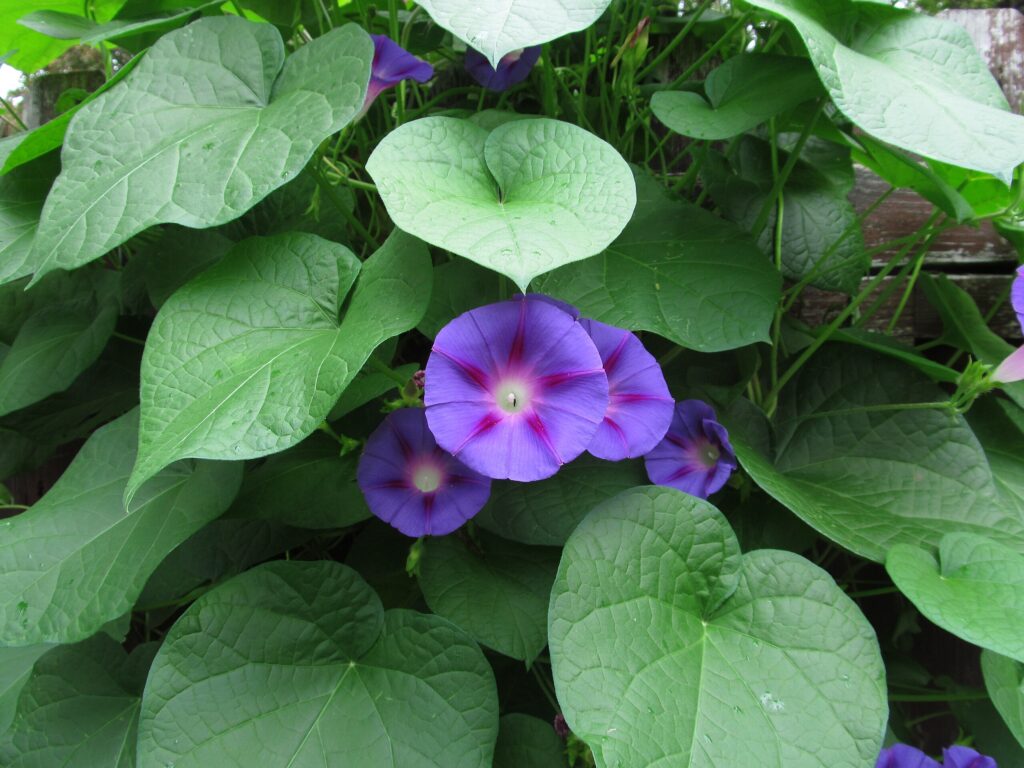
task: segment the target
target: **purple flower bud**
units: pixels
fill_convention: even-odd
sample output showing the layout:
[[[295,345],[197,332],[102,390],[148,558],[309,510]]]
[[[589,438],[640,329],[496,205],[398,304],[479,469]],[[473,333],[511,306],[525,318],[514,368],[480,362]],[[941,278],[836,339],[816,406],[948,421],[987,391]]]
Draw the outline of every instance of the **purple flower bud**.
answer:
[[[412,55],[385,35],[370,35],[374,43],[374,54],[371,70],[371,76],[363,109],[363,114],[381,92],[396,85],[403,80],[410,79],[423,84],[433,77],[434,71],[432,65]]]
[[[475,470],[491,478],[533,481],[548,477],[588,448],[608,406],[608,381],[597,349],[581,325],[565,312],[545,302],[520,298],[476,308],[452,320],[437,335],[426,368],[425,402],[429,426],[440,445]]]
[[[590,319],[584,319],[580,323],[590,336],[600,353],[609,383],[609,405],[603,420],[587,450],[596,457],[613,461],[641,456],[654,449],[665,436],[673,417],[674,404],[660,367],[636,335],[628,331]]]
[[[938,763],[916,748],[903,744],[897,744],[882,750],[874,768],[939,768]]]
[[[648,476],[653,483],[676,488],[699,498],[706,498],[723,487],[738,464],[725,427],[718,423],[712,407],[700,400],[686,400],[676,404],[672,422],[663,440],[644,457]]]
[[[502,92],[524,80],[538,60],[541,53],[541,46],[535,46],[510,52],[500,59],[497,69],[493,68],[487,59],[479,52],[471,48],[467,48],[465,59],[465,66],[470,75],[482,86],[490,90]]]
[[[473,471],[438,447],[427,425],[424,410],[417,408],[406,408],[390,413],[368,440],[357,469],[357,480],[371,511],[377,516],[408,536],[443,535],[455,530],[482,508],[490,495],[490,480]]]
[[[984,756],[973,749],[965,746],[953,746],[943,750],[943,768],[997,768],[997,763],[992,757]]]
[[[421,369],[414,373],[412,380],[415,386],[420,389],[423,389],[425,384],[425,371]]]
[[[560,738],[565,739],[570,735],[570,730],[564,716],[560,712],[554,716],[553,723],[553,727],[555,732]]]

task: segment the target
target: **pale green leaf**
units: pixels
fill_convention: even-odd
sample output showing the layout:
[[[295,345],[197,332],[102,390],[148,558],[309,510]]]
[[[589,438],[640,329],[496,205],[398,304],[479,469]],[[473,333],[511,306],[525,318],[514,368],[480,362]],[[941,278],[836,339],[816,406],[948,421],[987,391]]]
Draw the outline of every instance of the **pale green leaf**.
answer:
[[[765,54],[741,54],[728,59],[709,74],[704,84],[707,100],[699,94],[686,91],[659,91],[652,96],[651,108],[655,116],[670,129],[685,136],[708,140],[720,140],[739,135],[819,94],[821,90],[815,71],[806,59]]]
[[[585,454],[564,467],[554,476],[537,482],[519,483],[508,481],[494,481],[489,501],[473,521],[507,539],[527,544],[561,546],[579,523],[593,507],[620,492],[648,482],[641,460],[609,462]]]
[[[498,724],[495,684],[487,661],[473,642],[454,626],[438,617],[401,610],[384,612],[377,596],[355,572],[339,563],[274,562],[249,571],[200,598],[173,626],[155,660],[145,692],[139,738],[139,768],[244,767],[263,765],[320,768],[327,765],[469,768],[490,768]]]
[[[206,18],[163,36],[122,84],[83,107],[71,122],[64,143],[61,172],[44,207],[30,261],[37,276],[54,269],[71,269],[97,258],[150,225],[174,222],[197,229],[233,220],[301,171],[320,142],[346,125],[363,105],[373,47],[367,34],[352,24],[338,28],[303,46],[285,61],[283,41],[274,27],[229,16]]]
[[[482,644],[508,656],[532,663],[547,643],[547,606],[560,554],[557,548],[528,546],[483,533],[473,543],[451,536],[428,539],[419,567],[420,585],[428,607],[436,614],[453,622]]]
[[[768,340],[768,332],[781,287],[781,277],[751,239],[736,226],[690,204],[671,200],[651,177],[638,176],[639,206],[626,229],[600,256],[561,268],[537,282],[535,288],[576,305],[584,315],[626,329],[652,331],[682,346],[708,353]]]
[[[494,768],[566,768],[566,761],[562,742],[553,729],[552,725],[529,715],[514,713],[505,715],[500,719],[498,740],[495,749]]]
[[[48,10],[81,15],[84,7],[80,0],[23,0],[5,0],[0,6],[0,52],[14,51],[6,63],[26,73],[33,73],[49,64],[71,46],[73,42],[54,39],[16,23],[19,19],[43,6]],[[99,19],[106,21],[122,6],[124,0],[98,0],[93,7]]]
[[[754,438],[761,415],[750,405],[724,415],[740,463],[759,486],[825,536],[861,556],[882,563],[890,547],[899,543],[927,548],[936,547],[944,534],[963,530],[989,536],[1024,552],[1024,516],[1000,503],[985,453],[963,417],[943,408],[919,408],[920,403],[941,403],[946,395],[923,376],[896,361],[844,344],[822,349],[781,393],[776,419],[772,457]]]
[[[1024,747],[1024,664],[988,650],[984,650],[981,655],[981,665],[985,684],[993,703],[1007,727],[1020,744]]]
[[[496,69],[502,57],[515,50],[544,43],[591,26],[609,5],[611,0],[423,0],[420,4],[439,25],[483,54]]]
[[[8,768],[132,768],[135,764],[135,745],[141,694],[150,660],[156,644],[141,645],[130,655],[126,655],[118,643],[102,633],[79,644],[54,648],[39,659],[18,700],[16,719],[8,740],[0,745],[0,762]]]
[[[72,642],[88,637],[129,610],[151,574],[170,551],[227,508],[238,489],[242,471],[238,463],[188,462],[169,467],[141,490],[132,509],[127,511],[122,497],[134,459],[138,417],[135,411],[94,432],[56,484],[30,510],[0,523],[5,545],[0,550],[0,645],[26,645],[44,642]]]
[[[1024,160],[1024,119],[1009,111],[1004,96],[965,30],[956,23],[884,4],[837,0],[751,0],[750,4],[791,22],[807,47],[810,58],[836,107],[860,128],[878,139],[926,157],[968,168],[989,172],[1008,181],[1014,168]]]
[[[31,271],[27,264],[36,233],[40,215],[52,183],[59,169],[59,162],[55,154],[41,158],[0,177],[0,284],[28,275]],[[29,134],[23,134],[3,140],[0,144],[0,157],[11,158]]]
[[[241,490],[233,508],[234,514],[269,520],[295,527],[316,529],[343,528],[369,518],[371,514],[356,481],[356,471],[359,455],[357,451],[340,457],[338,442],[325,435],[315,433],[290,450],[272,456],[245,477]]]
[[[563,265],[597,254],[619,235],[633,212],[636,201],[635,185],[628,165],[610,144],[574,125],[544,118],[507,122],[490,132],[466,120],[447,117],[429,117],[404,124],[384,138],[371,155],[366,166],[392,219],[403,230],[509,277],[524,291],[534,277]]]
[[[140,450],[129,493],[162,467],[180,458],[243,459],[269,455],[297,444],[317,428],[378,344],[415,326],[426,308],[431,288],[431,261],[423,244],[398,231],[362,266],[347,248],[306,233],[244,240],[220,261],[176,292],[163,306],[150,331],[142,364]],[[357,283],[350,299],[345,300],[353,281]]]
[[[569,727],[592,748],[598,768],[660,766],[752,768],[870,768],[877,757],[888,715],[884,671],[874,629],[828,574],[795,554],[766,549],[741,555],[736,538],[719,511],[706,502],[671,489],[648,487],[625,492],[592,511],[567,542],[552,595],[548,625],[555,687]]]
[[[885,561],[886,569],[896,585],[930,621],[967,641],[1019,661],[1024,661],[1024,555],[988,538],[968,533],[951,533],[943,537],[935,553],[914,546],[899,544],[890,549]]]

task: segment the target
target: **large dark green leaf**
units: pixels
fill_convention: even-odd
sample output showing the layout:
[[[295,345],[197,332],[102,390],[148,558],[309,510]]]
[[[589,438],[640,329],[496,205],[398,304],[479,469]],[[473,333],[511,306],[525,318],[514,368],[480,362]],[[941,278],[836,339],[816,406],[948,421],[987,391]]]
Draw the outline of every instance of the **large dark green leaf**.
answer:
[[[873,628],[827,573],[795,554],[764,549],[741,555],[735,536],[720,512],[706,502],[671,489],[648,487],[626,492],[597,507],[573,533],[566,545],[551,598],[549,632],[555,686],[568,724],[591,748],[598,766],[724,766],[742,768],[869,768],[877,757],[888,716],[884,670]]]
[[[648,482],[641,461],[607,462],[585,454],[549,478],[538,482],[526,483],[494,481],[489,501],[474,520],[483,527],[511,540],[527,544],[561,546],[576,526],[594,506],[620,492]]]
[[[322,434],[314,434],[295,447],[269,458],[246,477],[234,507],[237,515],[272,520],[294,527],[320,529],[345,527],[369,518],[371,514],[355,479],[359,455],[356,451],[340,457],[338,442]]]
[[[129,493],[164,465],[184,457],[227,459],[257,458],[295,445],[315,430],[376,347],[386,339],[415,327],[426,307],[431,289],[431,259],[422,243],[398,231],[362,266],[347,248],[312,235],[298,233],[245,240],[220,261],[176,292],[162,307],[149,333],[142,368],[140,450]]]
[[[39,159],[0,177],[0,283],[26,276],[31,270],[24,267],[33,245],[41,212],[54,179],[59,169],[58,157],[54,154]],[[0,144],[0,158],[9,159],[30,134],[22,134],[3,140]]]
[[[985,684],[993,703],[1010,731],[1020,744],[1024,747],[1024,664],[993,652],[986,650],[981,654],[981,663]]]
[[[76,645],[62,646],[51,650],[38,660],[18,700],[16,718],[8,740],[0,743],[0,762],[8,768],[46,768],[53,765],[68,768],[130,768],[135,765],[135,745],[141,694],[156,643],[139,646],[131,655],[126,655],[119,644],[103,633]]]
[[[882,563],[890,546],[899,543],[930,549],[947,533],[965,531],[991,537],[1024,552],[1024,519],[1019,512],[1000,502],[986,455],[963,417],[943,408],[919,408],[920,403],[940,403],[946,398],[940,389],[913,370],[892,359],[844,345],[823,348],[781,393],[775,425],[774,457],[755,438],[760,414],[752,407],[733,409],[726,420],[741,464],[759,486],[824,535],[853,552]]]
[[[550,724],[529,715],[515,713],[503,716],[500,721],[500,729],[495,751],[494,768],[565,768],[566,764],[563,745]]]
[[[527,546],[484,533],[474,542],[465,542],[454,536],[429,539],[419,566],[420,585],[427,604],[433,612],[453,622],[481,643],[508,656],[532,663],[547,643],[547,606],[559,559],[559,550],[552,547]]]
[[[71,642],[86,638],[130,609],[151,574],[170,551],[227,508],[238,489],[241,477],[241,464],[189,461],[166,468],[140,491],[130,511],[123,502],[124,490],[134,459],[139,417],[135,411],[96,431],[50,491],[28,511],[0,523],[5,542],[0,551],[0,644],[26,645],[44,642]]]
[[[234,219],[300,172],[320,142],[346,125],[363,105],[373,47],[369,37],[353,24],[337,29],[303,46],[285,61],[282,39],[274,27],[230,17],[206,18],[163,36],[122,84],[82,108],[69,125],[62,155],[62,170],[46,202],[27,268],[38,276],[54,269],[71,269],[95,259],[147,227],[160,223],[177,223],[196,228],[209,227]]]
[[[23,687],[28,681],[37,660],[53,646],[46,644],[40,644],[22,647],[0,647],[0,734],[7,734],[16,714],[17,701]],[[0,735],[0,750],[5,738]]]
[[[498,725],[496,692],[490,667],[476,645],[453,625],[437,617],[401,610],[383,611],[378,597],[354,571],[338,563],[276,562],[253,569],[200,598],[173,626],[154,662],[144,697],[139,739],[139,768],[161,767],[287,765],[297,768],[328,765],[469,768],[490,768]]]
[[[655,180],[641,175],[638,179],[638,207],[626,230],[599,256],[557,270],[537,281],[534,289],[556,296],[579,307],[584,315],[622,328],[654,332],[680,345],[705,352],[736,348],[766,339],[781,285],[779,274],[751,240],[735,226],[691,204],[670,200]]]

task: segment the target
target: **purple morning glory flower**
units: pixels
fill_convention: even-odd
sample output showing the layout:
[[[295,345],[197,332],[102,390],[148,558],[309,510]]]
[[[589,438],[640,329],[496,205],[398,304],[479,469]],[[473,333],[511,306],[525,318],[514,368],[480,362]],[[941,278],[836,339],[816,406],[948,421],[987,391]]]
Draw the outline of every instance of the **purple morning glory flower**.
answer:
[[[500,59],[497,69],[493,68],[488,60],[479,52],[471,48],[467,48],[465,59],[465,67],[472,77],[482,86],[490,90],[502,92],[524,80],[538,60],[541,53],[541,46],[535,46],[510,52]]]
[[[874,768],[939,768],[939,764],[918,749],[904,744],[897,744],[882,750]]]
[[[407,408],[391,412],[368,440],[357,470],[357,480],[371,511],[377,516],[408,536],[443,535],[452,532],[477,513],[487,501],[490,493],[490,480],[471,470],[458,460],[439,448],[427,425],[424,411],[419,408]]]
[[[628,331],[590,319],[580,321],[600,353],[609,384],[609,405],[603,420],[587,450],[596,457],[613,461],[640,456],[649,452],[663,439],[673,418],[674,404],[660,367],[636,335]]]
[[[992,757],[984,756],[971,748],[963,746],[952,746],[943,750],[943,767],[948,768],[997,768],[997,763]]]
[[[525,298],[544,302],[559,309],[568,314],[575,320],[579,319],[581,314],[578,308],[566,302],[544,294],[538,293],[529,293],[527,294],[516,294],[513,298],[518,299]]]
[[[1024,347],[1020,347],[1002,362],[993,375],[996,380],[1003,383],[1009,383],[1024,380]],[[1024,265],[1017,269],[1017,276],[1013,282],[1011,290],[1011,301],[1013,308],[1022,327],[1024,330]]]
[[[374,54],[371,70],[371,76],[363,109],[364,113],[381,92],[396,85],[403,80],[410,79],[423,84],[433,77],[434,71],[432,65],[412,55],[395,42],[385,35],[370,35],[374,43]]]
[[[425,404],[428,424],[439,445],[477,471],[492,478],[532,481],[548,477],[588,448],[608,406],[608,383],[600,355],[584,329],[567,313],[546,302],[522,297],[473,309],[452,320],[437,335],[426,368]]]
[[[644,457],[647,475],[653,483],[676,488],[699,498],[706,498],[723,487],[738,464],[725,427],[718,423],[712,407],[700,400],[685,400],[676,404],[671,424],[663,440]]]

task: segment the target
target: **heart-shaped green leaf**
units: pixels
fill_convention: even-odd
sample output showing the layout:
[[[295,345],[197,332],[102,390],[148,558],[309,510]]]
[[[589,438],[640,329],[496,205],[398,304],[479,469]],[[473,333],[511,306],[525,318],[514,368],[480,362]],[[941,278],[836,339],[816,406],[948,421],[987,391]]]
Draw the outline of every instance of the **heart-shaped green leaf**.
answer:
[[[1024,748],[1024,664],[988,650],[984,650],[981,655],[981,665],[986,688],[994,705],[1010,731],[1020,744]]]
[[[495,69],[503,56],[515,50],[544,43],[591,26],[609,5],[612,0],[424,0],[420,3],[439,25],[483,54]]]
[[[366,166],[393,221],[405,231],[511,278],[524,292],[532,278],[563,265],[595,255],[605,248],[625,227],[636,205],[636,188],[628,165],[611,145],[575,125],[543,118],[511,121],[489,131],[465,120],[447,117],[430,117],[407,123],[389,134],[375,149]]]
[[[0,524],[5,542],[0,549],[0,645],[25,645],[44,642],[72,642],[89,637],[110,621],[123,615],[131,608],[150,575],[170,551],[225,510],[235,496],[241,480],[241,467],[238,463],[189,462],[167,468],[142,489],[132,509],[127,511],[122,497],[134,458],[139,416],[136,410],[95,432],[51,490],[29,510]]]
[[[523,483],[508,481],[494,481],[489,501],[474,520],[481,526],[511,540],[527,544],[557,546],[563,545],[576,526],[594,506],[623,491],[648,482],[641,461],[608,462],[585,454],[564,467],[555,475],[539,482]]]
[[[45,204],[29,264],[38,277],[53,269],[71,269],[91,261],[147,227],[160,223],[177,223],[196,228],[210,227],[234,219],[301,171],[320,142],[346,125],[363,105],[373,48],[369,35],[354,25],[343,26],[303,46],[285,61],[282,39],[274,27],[227,16],[202,19],[161,38],[123,83],[80,109],[68,128],[62,155],[62,170]]]
[[[953,22],[879,3],[863,3],[852,0],[751,0],[751,5],[790,21],[804,41],[822,82],[838,109],[859,127],[879,139],[918,154],[958,166],[989,172],[1009,181],[1014,168],[1024,160],[1024,119],[1009,111],[1006,100],[965,30]]]
[[[638,176],[639,203],[635,215],[621,235],[598,257],[559,269],[537,282],[536,289],[577,305],[585,316],[627,329],[652,331],[683,346],[706,352],[728,349],[768,340],[768,333],[781,286],[781,277],[754,242],[736,226],[690,204],[669,200],[661,186],[648,176]]]
[[[402,610],[383,611],[379,598],[354,570],[333,562],[275,562],[249,571],[201,597],[172,627],[155,659],[144,696],[139,737],[139,768],[275,765],[309,768],[327,765],[490,768],[498,726],[496,686],[489,665],[477,646],[457,628],[439,617]]]
[[[1024,661],[1024,555],[988,538],[968,533],[954,533],[944,536],[939,544],[937,557],[930,551],[907,545],[893,545],[886,558],[886,569],[896,585],[930,621],[965,640],[1019,661]]]
[[[337,441],[323,434],[312,435],[293,448],[272,456],[245,477],[238,497],[233,507],[233,514],[246,517],[271,520],[294,527],[315,529],[342,528],[369,518],[371,514],[355,479],[359,455],[355,452],[340,456]]]
[[[742,54],[728,59],[707,76],[704,86],[708,101],[697,93],[686,91],[658,91],[651,98],[651,108],[656,117],[670,129],[685,136],[708,140],[720,140],[739,135],[819,94],[821,87],[813,68],[804,58],[759,54]]]
[[[873,627],[826,573],[797,555],[772,549],[741,554],[735,537],[721,513],[708,503],[672,489],[648,487],[628,491],[602,504],[583,521],[567,542],[551,597],[549,635],[555,685],[568,724],[591,748],[599,768],[667,765],[747,768],[866,768],[877,758],[887,717],[884,671]]]
[[[505,655],[531,663],[547,643],[547,610],[551,587],[558,566],[559,550],[551,547],[527,546],[484,533],[478,536],[476,542],[467,544],[452,536],[429,539],[419,566],[419,581],[426,603],[434,613],[453,622],[481,643]]]
[[[967,531],[994,538],[1024,553],[1024,516],[999,501],[988,459],[963,417],[941,406],[946,395],[915,370],[894,359],[845,344],[827,347],[816,354],[781,393],[775,421],[774,446],[756,436],[759,428],[767,430],[763,415],[743,400],[725,418],[740,463],[760,487],[828,538],[863,557],[883,563],[890,547],[898,543],[933,549],[947,532]]]
[[[150,331],[142,364],[140,453],[129,487],[130,495],[147,478],[170,462],[186,457],[226,459],[256,458],[292,447],[314,431],[377,346],[387,339],[414,327],[425,311],[431,289],[431,263],[424,244],[398,231],[362,266],[347,248],[312,235],[297,233],[242,241],[220,261],[177,291],[162,307]],[[354,281],[356,285],[343,316],[340,309]]]
[[[156,643],[139,645],[129,656],[110,636],[101,633],[81,643],[52,649],[36,662],[18,700],[16,719],[7,739],[0,743],[0,762],[8,768],[40,768],[44,766],[64,766],[68,768],[91,768],[95,766],[127,767],[135,765],[135,742],[142,689]]]

